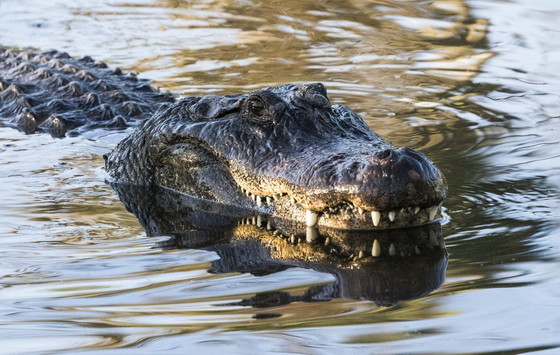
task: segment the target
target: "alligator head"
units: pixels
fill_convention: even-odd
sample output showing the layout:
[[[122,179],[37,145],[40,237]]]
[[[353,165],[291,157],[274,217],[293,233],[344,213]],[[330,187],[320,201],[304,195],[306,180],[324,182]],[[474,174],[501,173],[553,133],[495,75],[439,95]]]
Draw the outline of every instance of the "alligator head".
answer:
[[[305,222],[310,227],[318,226],[343,229],[384,229],[426,224],[438,218],[447,189],[443,175],[427,157],[409,148],[397,148],[373,132],[358,114],[344,106],[331,104],[322,84],[298,85],[286,85],[258,90],[246,95],[188,97],[166,106],[144,122],[106,157],[106,169],[117,181],[141,185],[159,185],[196,197],[251,209],[278,218]]]

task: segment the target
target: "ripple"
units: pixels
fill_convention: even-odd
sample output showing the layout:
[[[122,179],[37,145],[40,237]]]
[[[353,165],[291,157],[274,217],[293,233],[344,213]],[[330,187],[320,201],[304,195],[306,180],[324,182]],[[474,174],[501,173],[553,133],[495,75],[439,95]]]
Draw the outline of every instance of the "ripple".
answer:
[[[73,56],[89,55],[142,73],[162,87],[186,95],[238,93],[283,83],[325,82],[332,102],[354,107],[376,131],[398,145],[412,146],[429,156],[445,172],[450,188],[445,210],[451,217],[444,227],[449,256],[447,279],[443,287],[424,298],[381,308],[370,301],[341,298],[325,301],[334,284],[334,274],[294,266],[261,274],[222,268],[222,257],[212,250],[165,247],[168,237],[149,237],[104,181],[102,154],[111,149],[126,133],[89,132],[85,137],[57,140],[41,135],[25,135],[0,126],[0,280],[1,353],[60,352],[163,353],[204,351],[312,353],[511,352],[546,350],[553,352],[560,348],[557,317],[560,201],[560,157],[559,153],[560,77],[557,72],[560,55],[556,2],[461,0],[420,2],[384,1],[318,2],[286,1],[282,2],[158,1],[51,2],[28,0],[1,2],[0,45],[67,49]],[[319,292],[321,302],[307,295]]]

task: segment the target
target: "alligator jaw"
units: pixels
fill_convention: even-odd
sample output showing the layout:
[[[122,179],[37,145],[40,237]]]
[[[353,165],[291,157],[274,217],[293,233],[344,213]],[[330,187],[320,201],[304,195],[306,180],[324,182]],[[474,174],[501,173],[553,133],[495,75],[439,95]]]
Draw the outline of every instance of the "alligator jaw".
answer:
[[[349,201],[345,201],[332,207],[328,207],[320,211],[313,211],[305,208],[298,202],[297,198],[286,193],[279,193],[268,196],[257,195],[245,189],[241,189],[248,198],[250,203],[255,204],[255,208],[273,216],[305,222],[308,228],[320,226],[339,229],[372,230],[398,228],[423,225],[433,222],[442,216],[442,203],[427,207],[409,206],[393,210],[368,210],[356,205]]]
[[[335,184],[331,187],[317,186],[315,180],[309,179],[306,186],[300,186],[289,182],[285,179],[252,174],[242,167],[230,164],[229,169],[236,184],[249,206],[272,216],[303,222],[309,227],[322,226],[339,229],[368,230],[391,229],[423,225],[428,224],[441,217],[441,205],[447,191],[445,180],[436,167],[426,180],[417,181],[401,177],[398,184],[388,185],[371,178],[363,183],[345,184]],[[419,158],[429,168],[434,167],[427,159]],[[310,167],[300,169],[305,174],[313,174]],[[365,175],[369,172],[358,171],[356,175]],[[397,151],[396,155],[403,154]]]

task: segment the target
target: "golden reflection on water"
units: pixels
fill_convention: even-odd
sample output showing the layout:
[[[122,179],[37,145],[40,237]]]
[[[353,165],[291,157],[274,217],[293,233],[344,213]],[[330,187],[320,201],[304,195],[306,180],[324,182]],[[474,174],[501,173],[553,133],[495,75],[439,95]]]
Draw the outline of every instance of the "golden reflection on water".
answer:
[[[131,68],[154,78],[159,86],[183,95],[224,94],[250,91],[262,87],[294,82],[324,82],[334,103],[346,104],[358,110],[378,133],[399,145],[405,145],[428,151],[453,137],[449,134],[418,131],[417,125],[409,122],[425,120],[429,126],[435,118],[440,125],[453,124],[456,118],[435,105],[430,113],[424,110],[426,98],[440,103],[440,98],[461,82],[468,80],[479,73],[483,64],[495,54],[485,48],[485,35],[488,24],[486,19],[473,17],[463,1],[438,1],[426,3],[330,1],[326,4],[291,1],[240,5],[234,1],[213,1],[194,5],[189,2],[161,1],[160,5],[185,10],[172,12],[172,18],[185,36],[183,48],[165,56],[147,57]],[[196,34],[202,27],[207,30],[202,38],[210,44],[202,50],[197,44],[200,38]],[[235,31],[226,37],[216,32],[217,27]],[[217,44],[227,37],[229,42]]]
[[[192,4],[185,2],[161,2],[162,4],[189,10],[173,14],[173,18],[188,21],[198,20],[204,23],[194,27],[187,23],[183,29],[186,35],[191,31],[207,26],[209,31],[203,38],[210,43],[223,36],[212,32],[215,26],[208,14],[220,13],[226,9],[228,14],[220,25],[236,31],[229,43],[202,50],[198,47],[178,51],[162,58],[146,58],[133,69],[144,72],[154,69],[160,73],[159,85],[179,92],[197,94],[206,93],[210,90],[221,93],[228,93],[291,82],[320,81],[328,83],[328,87],[344,89],[346,97],[369,95],[371,99],[380,100],[384,95],[400,97],[409,89],[417,86],[449,88],[450,80],[467,80],[478,72],[481,65],[492,54],[463,44],[481,42],[486,26],[482,19],[472,19],[464,2],[432,2],[427,5],[379,2],[360,2],[352,3],[331,1],[326,5],[294,1],[265,3],[254,6],[240,6],[234,2],[216,1],[198,5],[192,12]],[[380,102],[367,102],[366,108],[385,107],[386,113],[391,112],[391,100]],[[426,12],[433,12],[444,18],[432,22],[424,16]],[[185,48],[192,45],[186,38]],[[473,28],[482,35],[474,36]],[[167,69],[173,70],[163,78]],[[351,86],[359,83],[360,88]]]

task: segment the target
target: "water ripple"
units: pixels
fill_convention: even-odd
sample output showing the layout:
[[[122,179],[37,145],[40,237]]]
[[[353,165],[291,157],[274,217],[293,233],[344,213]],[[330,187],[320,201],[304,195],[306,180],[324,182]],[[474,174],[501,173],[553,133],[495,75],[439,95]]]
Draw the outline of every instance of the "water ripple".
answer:
[[[9,0],[0,2],[0,45],[59,49],[76,56],[87,55],[139,72],[163,88],[187,95],[238,93],[289,82],[325,82],[333,103],[349,105],[363,115],[370,126],[397,145],[415,147],[433,159],[446,175],[451,190],[445,206],[451,220],[444,226],[449,262],[444,286],[423,298],[385,307],[346,295],[333,299],[336,275],[294,265],[256,272],[228,270],[217,250],[184,249],[168,244],[168,236],[149,237],[106,183],[102,156],[125,134],[92,132],[83,137],[56,140],[40,135],[25,135],[0,126],[0,319],[0,353],[118,352],[123,353],[225,352],[344,353],[425,353],[558,351],[557,319],[560,201],[560,156],[558,152],[560,119],[560,37],[557,28],[558,2],[515,0],[504,2],[485,0],[308,2],[194,1],[109,0],[104,2]]]

